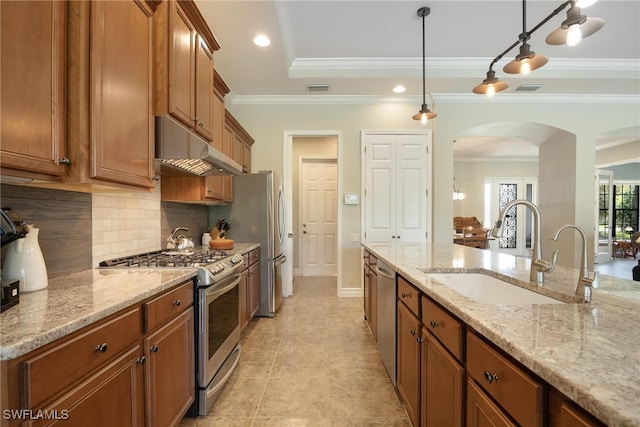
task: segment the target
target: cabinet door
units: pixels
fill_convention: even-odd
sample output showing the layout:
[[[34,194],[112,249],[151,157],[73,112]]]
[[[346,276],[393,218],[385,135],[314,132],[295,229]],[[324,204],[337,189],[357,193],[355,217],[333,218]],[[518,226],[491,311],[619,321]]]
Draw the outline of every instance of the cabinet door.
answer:
[[[243,163],[243,172],[247,173],[251,173],[251,144],[247,143],[244,144]]]
[[[231,128],[229,124],[225,124],[223,132],[222,147],[222,153],[226,155],[232,159],[233,154],[233,150],[235,138],[235,131]]]
[[[171,8],[170,22],[171,31],[169,70],[169,112],[188,127],[193,128],[195,116],[194,112],[195,108],[194,96],[195,78],[195,55],[196,31],[178,1],[174,1],[169,3]]]
[[[145,367],[147,390],[147,407],[148,425],[155,426],[169,426],[176,425],[184,415],[195,398],[194,332],[193,306],[150,335],[144,340],[146,359]]]
[[[204,176],[205,184],[205,188],[204,197],[208,199],[219,200],[224,200],[224,176]]]
[[[142,362],[142,349],[136,344],[111,363],[43,409],[55,414],[58,419],[53,421],[45,419],[24,423],[29,426],[59,425],[66,427],[111,427],[115,426],[130,427],[142,427],[144,423],[144,384]]]
[[[421,427],[436,427],[443,426],[462,427],[464,368],[447,351],[427,329],[423,328],[422,334],[423,340],[421,370]]]
[[[212,128],[213,126],[212,143],[213,147],[222,153],[223,150],[223,135],[225,123],[225,117],[224,96],[218,90],[214,90],[212,99],[213,117]],[[214,74],[214,80],[216,75],[218,74]]]
[[[370,316],[369,321],[370,327],[375,339],[377,340],[377,319],[378,303],[377,305],[378,295],[377,289],[378,283],[378,277],[375,270],[375,264],[372,264],[370,271],[369,277],[370,299]]]
[[[213,115],[214,111],[213,98],[214,76],[213,53],[207,46],[203,39],[198,36],[196,38],[196,74],[195,97],[196,108],[195,115],[195,130],[208,141],[212,141],[213,137]]]
[[[414,426],[418,425],[420,417],[420,347],[421,322],[404,304],[398,301],[397,306],[397,389],[403,401],[408,415]]]
[[[65,32],[66,2],[56,1],[0,1],[0,37],[2,57],[0,64],[0,149],[2,168],[24,171],[62,177],[66,170],[57,162],[65,156]]]
[[[152,99],[152,13],[145,2],[137,1],[99,2],[91,2],[91,100],[90,104],[91,124],[91,178],[149,188],[153,188],[154,164],[154,153]]]
[[[472,379],[469,379],[467,383],[467,419],[466,423],[467,427],[514,427],[516,426],[501,410],[490,398],[486,396],[482,390],[478,387]]]
[[[249,273],[247,268],[241,274],[241,279],[239,284],[240,318],[240,327],[243,328],[247,325],[249,321],[250,306],[249,277]]]
[[[252,319],[259,308],[260,302],[260,263],[258,262],[249,267],[249,288],[250,310],[250,319]]]
[[[428,150],[430,135],[420,134],[366,134],[363,138],[365,149],[364,167],[365,171],[365,242],[370,243],[387,243],[399,240],[405,243],[425,243],[428,229],[428,211],[427,207],[429,184],[427,172],[430,168]]]

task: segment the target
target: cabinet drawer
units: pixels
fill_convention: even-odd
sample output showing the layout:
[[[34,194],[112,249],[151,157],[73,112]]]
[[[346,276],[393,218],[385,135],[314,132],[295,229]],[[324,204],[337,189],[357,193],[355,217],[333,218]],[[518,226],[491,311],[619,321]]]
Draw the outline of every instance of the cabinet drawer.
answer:
[[[249,257],[249,265],[251,265],[259,261],[260,259],[260,248],[258,248],[251,251],[250,250]]]
[[[462,323],[460,322],[430,299],[424,296],[422,298],[422,321],[425,326],[459,361],[463,361],[463,349],[464,329]]]
[[[141,332],[140,327],[141,318],[139,308],[135,308],[90,328],[71,339],[62,339],[61,343],[34,357],[27,359],[24,363],[25,398],[26,408],[32,408],[83,377],[96,368],[103,365],[135,342],[140,339]]]
[[[504,357],[472,333],[467,333],[467,371],[476,382],[504,408],[517,423],[525,427],[530,426],[541,426],[543,418],[543,384],[537,381],[523,370]]]
[[[249,259],[249,255],[250,254],[246,253],[244,254],[243,255],[243,269],[244,269],[248,268],[250,264]]]
[[[145,312],[145,332],[149,332],[175,316],[193,304],[193,283],[189,281],[148,302],[143,305]]]
[[[416,316],[420,317],[419,311],[420,299],[420,294],[418,290],[401,276],[398,276],[398,300],[402,301]]]

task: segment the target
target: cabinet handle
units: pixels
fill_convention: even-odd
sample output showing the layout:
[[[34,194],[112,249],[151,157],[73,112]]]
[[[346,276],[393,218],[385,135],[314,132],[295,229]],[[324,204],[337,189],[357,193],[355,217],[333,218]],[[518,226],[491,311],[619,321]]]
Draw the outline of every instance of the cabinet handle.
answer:
[[[401,293],[401,297],[403,298],[407,298],[412,296],[411,295],[410,293],[403,293],[405,292]]]
[[[192,117],[192,121],[196,123],[198,122],[198,117],[197,116],[193,118]]]
[[[69,158],[65,157],[64,157],[60,159],[59,160],[59,164],[65,164],[67,165],[71,163]]]
[[[95,350],[101,353],[105,353],[106,352],[108,347],[107,343],[101,343],[95,347]]]
[[[417,333],[416,330],[411,330],[410,332],[412,336],[416,336]]]
[[[178,306],[182,305],[181,304],[181,300],[179,299],[175,300],[173,303],[173,305]]]
[[[157,353],[159,349],[159,346],[157,345],[153,345],[155,346],[150,347],[150,351],[154,353]]]
[[[140,364],[144,364],[146,360],[146,358],[147,357],[143,356],[138,358],[137,357],[136,362]]]
[[[488,383],[490,384],[493,382],[498,380],[498,378],[497,374],[493,374],[488,371],[484,371],[484,376]]]
[[[199,122],[198,125],[200,127],[204,127],[204,124],[201,122]]]
[[[424,341],[423,340],[421,337],[417,337],[416,340],[417,343],[420,344]]]
[[[440,323],[433,320],[431,322],[430,320],[430,325],[432,328],[436,328],[436,327],[440,326]]]

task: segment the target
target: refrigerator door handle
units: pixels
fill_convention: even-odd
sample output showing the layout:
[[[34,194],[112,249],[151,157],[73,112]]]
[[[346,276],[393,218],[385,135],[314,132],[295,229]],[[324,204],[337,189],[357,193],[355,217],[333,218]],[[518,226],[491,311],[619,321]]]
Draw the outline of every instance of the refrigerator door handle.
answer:
[[[275,266],[281,265],[281,264],[285,263],[287,259],[285,255],[281,255],[280,257],[276,258],[276,260],[274,260]]]

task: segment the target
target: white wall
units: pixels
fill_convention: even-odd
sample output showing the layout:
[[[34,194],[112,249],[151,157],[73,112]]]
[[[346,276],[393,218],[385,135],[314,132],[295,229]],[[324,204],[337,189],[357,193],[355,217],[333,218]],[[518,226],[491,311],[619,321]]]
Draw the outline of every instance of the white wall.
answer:
[[[505,121],[527,121],[545,124],[565,130],[576,135],[577,174],[576,202],[583,206],[587,203],[593,203],[593,171],[595,167],[595,137],[611,130],[637,126],[640,115],[640,106],[636,101],[616,104],[604,104],[601,99],[588,103],[565,103],[552,100],[543,103],[535,96],[522,97],[508,102],[511,98],[497,96],[492,99],[477,97],[470,102],[453,100],[439,103],[432,108],[439,115],[430,125],[433,129],[433,171],[434,241],[451,242],[451,226],[453,214],[452,190],[453,174],[453,152],[452,143],[458,133],[466,129],[489,123]],[[338,155],[343,159],[343,177],[340,192],[360,193],[360,130],[365,129],[423,129],[421,124],[410,119],[419,105],[393,103],[381,104],[325,104],[321,101],[301,104],[260,104],[259,100],[245,101],[237,96],[227,107],[234,116],[256,140],[251,154],[253,170],[270,169],[282,172],[283,131],[288,130],[342,130],[344,138],[342,150]],[[360,275],[360,244],[349,242],[349,233],[360,233],[360,209],[346,209],[342,217],[343,277]],[[577,210],[575,223],[593,225],[593,208]]]

